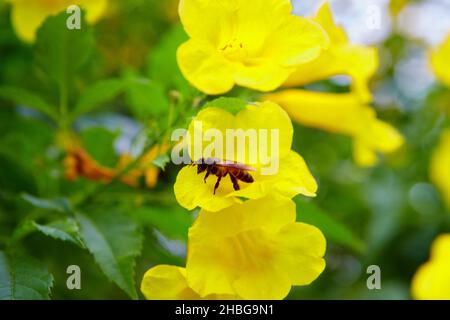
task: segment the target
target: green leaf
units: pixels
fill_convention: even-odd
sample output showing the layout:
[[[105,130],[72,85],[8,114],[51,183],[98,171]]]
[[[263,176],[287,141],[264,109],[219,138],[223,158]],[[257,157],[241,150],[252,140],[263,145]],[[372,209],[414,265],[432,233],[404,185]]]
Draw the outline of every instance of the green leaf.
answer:
[[[57,83],[61,91],[65,91],[66,95],[76,75],[77,70],[86,63],[91,54],[94,42],[92,28],[84,20],[85,15],[83,11],[81,22],[81,29],[69,30],[66,25],[68,14],[64,11],[57,15],[48,17],[38,31],[35,50],[37,63],[41,70]],[[59,93],[64,95],[64,92]]]
[[[35,207],[42,209],[54,211],[64,213],[68,213],[72,212],[72,208],[70,202],[65,198],[47,199],[43,199],[35,197],[29,194],[25,193],[21,195],[22,199],[24,200]]]
[[[235,115],[241,111],[241,110],[245,109],[248,104],[247,102],[238,98],[222,97],[217,99],[216,99],[206,103],[203,107],[203,109],[207,108],[212,107],[220,108]]]
[[[151,117],[157,117],[166,114],[169,108],[169,100],[162,86],[156,82],[144,79],[129,77],[127,82],[126,97],[128,105],[131,109],[132,112],[138,119],[145,120]]]
[[[0,98],[12,101],[18,106],[28,107],[44,114],[52,119],[56,121],[58,117],[57,113],[55,112],[56,108],[47,103],[47,102],[37,95],[22,88],[8,86],[0,87]]]
[[[14,254],[9,255],[2,251],[0,251],[0,300],[40,300],[49,299],[50,290],[53,283],[53,276],[49,273],[45,267],[30,257],[18,256]]]
[[[34,222],[36,221],[29,220],[19,226],[14,232],[11,238],[11,242],[16,242],[20,240],[30,234],[36,231],[40,232],[45,235],[57,240],[66,241],[70,242],[82,248],[86,248],[85,247],[79,235],[79,228],[77,223],[74,219],[70,218],[63,219],[57,220],[45,225]]]
[[[162,41],[155,46],[152,50],[148,60],[148,74],[151,79],[163,85],[166,90],[170,90],[177,89],[182,91],[189,90],[190,86],[189,84],[182,75],[177,63],[176,56],[178,46],[189,39],[180,23],[177,24],[165,34],[162,37]]]
[[[114,167],[117,162],[117,155],[114,148],[114,144],[120,132],[113,132],[103,127],[91,127],[84,130],[80,133],[80,137],[83,145],[86,150],[93,158],[95,160],[101,164],[110,167]]]
[[[365,249],[365,245],[351,230],[318,207],[313,203],[299,197],[298,196],[295,200],[297,207],[297,220],[301,222],[307,223],[315,226],[321,230],[327,240],[339,245],[349,248],[361,254]]]
[[[164,171],[167,164],[171,161],[169,156],[166,154],[158,156],[154,161],[153,159],[152,163],[159,168]]]
[[[72,117],[74,118],[82,114],[93,111],[95,108],[99,107],[103,104],[113,99],[123,92],[125,85],[124,81],[117,79],[108,79],[106,80],[102,80],[94,84],[88,88],[83,92],[76,105],[72,113]]]
[[[156,228],[163,234],[169,238],[175,240],[182,240],[187,242],[188,230],[192,224],[194,219],[192,214],[188,211],[178,206],[173,207],[171,206],[154,206],[150,207],[141,207],[134,210],[133,214],[136,220],[146,225]]]
[[[10,193],[18,193],[22,192],[37,193],[37,186],[32,172],[26,167],[21,164],[19,159],[16,159],[12,156],[0,152],[0,193],[6,191]]]
[[[105,212],[103,213],[98,213],[87,216],[83,214],[77,214],[77,219],[80,226],[81,236],[86,246],[93,256],[96,262],[107,277],[115,283],[133,299],[137,299],[134,277],[135,258],[140,255],[142,248],[142,235],[137,226],[129,217],[115,212]]]

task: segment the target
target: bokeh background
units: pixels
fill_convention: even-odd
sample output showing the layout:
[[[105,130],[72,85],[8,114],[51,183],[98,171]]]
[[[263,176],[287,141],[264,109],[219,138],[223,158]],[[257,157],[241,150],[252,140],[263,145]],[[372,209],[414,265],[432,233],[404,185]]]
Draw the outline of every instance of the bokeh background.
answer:
[[[385,157],[373,168],[361,168],[354,163],[350,138],[296,125],[294,148],[302,154],[319,183],[318,197],[312,200],[297,198],[299,220],[319,226],[328,239],[326,270],[311,286],[292,289],[288,299],[410,299],[411,280],[418,267],[428,259],[430,245],[437,235],[450,231],[450,215],[440,192],[429,180],[430,159],[443,128],[449,125],[450,91],[436,80],[429,64],[429,50],[443,41],[450,31],[450,0],[405,1],[369,0],[330,0],[336,21],[344,26],[352,42],[378,47],[381,65],[370,84],[378,117],[392,124],[405,136],[406,144],[398,151]],[[149,185],[141,175],[133,187],[117,179],[106,182],[80,177],[73,181],[67,179],[67,151],[63,127],[27,105],[27,100],[0,98],[0,249],[23,255],[52,274],[54,278],[51,297],[55,299],[116,299],[142,297],[137,288],[145,271],[155,264],[185,265],[187,231],[195,216],[178,206],[173,194],[173,184],[179,168],[169,163],[163,154],[152,158],[154,169],[163,167],[155,185]],[[69,102],[74,104],[93,84],[106,79],[125,81],[127,85],[119,93],[105,100],[88,113],[75,115],[70,125],[87,153],[102,167],[117,168],[125,156],[138,157],[154,146],[163,144],[165,136],[171,128],[184,127],[196,110],[192,101],[205,98],[185,81],[178,70],[175,58],[176,48],[186,37],[178,21],[176,0],[111,0],[106,15],[90,29],[93,41],[89,48],[75,46],[72,50],[90,51],[89,57],[73,76]],[[39,62],[47,47],[24,44],[11,27],[10,4],[0,0],[0,86],[24,88],[49,101],[58,101],[58,91],[46,77]],[[123,272],[132,271],[120,281],[122,290],[88,251],[76,243],[76,228],[70,215],[72,209],[92,217],[107,238],[114,242],[113,246],[124,265],[120,267]],[[309,85],[307,89],[331,92],[347,92],[350,82],[345,76]],[[70,291],[66,286],[66,267],[72,264],[79,265],[82,271],[82,289]],[[382,290],[367,290],[368,265],[379,265],[382,273]],[[295,13],[311,16],[321,3],[314,0],[294,0]],[[30,221],[42,227],[58,222],[58,227],[74,238],[64,242],[48,229],[30,226]],[[379,9],[380,19],[379,28],[368,28],[366,22],[368,10]],[[251,94],[243,89],[235,89],[231,95],[246,97]]]

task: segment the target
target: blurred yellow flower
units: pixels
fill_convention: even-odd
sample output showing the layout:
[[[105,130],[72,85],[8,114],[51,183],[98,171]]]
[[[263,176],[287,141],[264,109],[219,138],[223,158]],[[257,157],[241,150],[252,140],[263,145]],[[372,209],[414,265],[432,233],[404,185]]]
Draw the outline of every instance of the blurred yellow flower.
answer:
[[[432,156],[430,167],[430,177],[432,182],[438,187],[448,206],[450,209],[450,142],[450,129],[447,129],[442,133],[439,144],[434,152]]]
[[[431,64],[433,70],[435,74],[439,81],[448,86],[450,86],[450,58],[449,60],[450,54],[450,33],[442,44],[432,51],[430,56]]]
[[[243,299],[284,299],[293,285],[307,285],[316,279],[325,268],[324,254],[326,249],[326,241],[320,230],[310,225],[295,222],[296,213],[295,204],[291,199],[270,196],[259,200],[250,200],[242,204],[235,205],[218,212],[201,211],[196,221],[189,231],[188,255],[186,268],[188,285],[203,297],[213,294],[237,295]]]
[[[315,19],[326,31],[330,39],[330,44],[329,48],[325,50],[315,59],[298,67],[296,71],[289,77],[284,86],[289,87],[300,86],[339,75],[349,75],[352,79],[353,91],[359,94],[363,101],[371,101],[371,94],[367,83],[379,67],[377,48],[351,44],[343,28],[334,24],[332,13],[327,1],[319,10]]]
[[[141,291],[148,300],[198,300],[202,299],[211,300],[235,300],[237,297],[233,295],[214,295],[216,294],[209,295],[203,298],[189,287],[186,280],[186,272],[185,268],[167,265],[158,265],[148,270],[144,276],[141,285]]]
[[[158,144],[154,146],[142,156],[138,163],[136,168],[129,171],[126,175],[122,177],[122,181],[132,186],[138,186],[140,177],[144,177],[145,181],[145,185],[149,188],[153,188],[156,186],[160,170],[158,167],[153,164],[153,161],[157,159],[160,155],[164,155],[168,151],[170,147],[168,143],[164,143],[160,145]],[[119,160],[118,169],[119,171],[125,169],[128,165],[134,161],[133,157],[128,154],[122,154]]]
[[[438,237],[434,242],[432,246],[430,260],[421,266],[416,273],[412,282],[412,294],[413,298],[423,300],[450,300],[450,234],[446,234]]]
[[[23,41],[30,42],[34,42],[37,30],[42,24],[48,16],[58,14],[58,13],[66,10],[70,5],[78,5],[86,9],[87,13],[86,18],[88,22],[93,23],[97,21],[104,13],[107,7],[108,0],[25,0],[8,0],[12,5],[12,11],[11,15],[12,24],[16,33]]]
[[[361,166],[369,166],[374,165],[377,161],[377,152],[384,153],[390,153],[396,151],[404,142],[403,137],[398,133],[396,129],[381,120],[377,119],[375,111],[370,107],[362,102],[358,94],[352,93],[341,94],[314,92],[299,90],[287,90],[271,94],[263,98],[280,104],[287,112],[293,120],[303,125],[312,127],[331,132],[351,136],[353,140],[354,159]]]
[[[196,144],[195,137],[198,133],[202,135],[210,129],[214,129],[224,137],[230,129],[243,130],[237,138],[245,138],[244,134],[250,130],[259,131],[260,135],[263,130],[276,130],[279,138],[278,145],[271,137],[270,133],[265,137],[258,136],[253,140],[257,142],[252,148],[248,140],[242,149],[237,148],[233,158],[226,158],[227,151],[221,149],[224,160],[235,161],[252,167],[256,170],[251,172],[254,182],[246,183],[239,181],[240,190],[235,190],[230,178],[222,179],[219,187],[214,195],[215,184],[217,179],[212,175],[204,181],[205,174],[198,174],[196,166],[185,166],[178,174],[174,188],[176,199],[184,207],[190,210],[199,207],[211,211],[218,211],[234,204],[242,202],[240,198],[255,199],[261,198],[271,193],[278,193],[290,198],[298,194],[309,196],[315,196],[317,185],[306,164],[302,157],[291,149],[293,134],[293,129],[291,121],[287,113],[279,105],[269,102],[248,104],[248,105],[235,115],[220,108],[210,107],[200,111],[190,124],[187,144],[191,159],[196,162],[201,159],[211,142],[205,142],[201,145]],[[262,172],[275,163],[279,165],[271,175]],[[262,154],[267,150],[267,159],[263,159]],[[275,152],[271,154],[272,146],[278,147]],[[197,157],[194,147],[200,149]],[[224,144],[224,149],[228,149],[228,142]],[[195,126],[200,123],[201,130]],[[242,155],[243,161],[239,161]],[[236,144],[235,139],[232,145]]]
[[[312,20],[291,15],[292,8],[290,0],[181,0],[179,6],[179,14],[183,25],[190,39],[179,47],[177,54],[178,63],[185,78],[200,90],[208,94],[220,94],[225,93],[232,89],[235,84],[261,91],[271,91],[280,86],[295,69],[299,65],[315,58],[328,43],[328,39],[322,28]]]

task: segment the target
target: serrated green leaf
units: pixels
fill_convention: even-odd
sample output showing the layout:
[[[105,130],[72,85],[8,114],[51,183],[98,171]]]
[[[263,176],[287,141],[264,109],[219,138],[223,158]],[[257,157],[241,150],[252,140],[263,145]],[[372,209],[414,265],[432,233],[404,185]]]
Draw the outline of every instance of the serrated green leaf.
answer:
[[[134,276],[135,258],[141,254],[143,240],[142,235],[136,224],[127,216],[114,212],[105,212],[88,215],[82,214],[77,214],[77,220],[80,226],[81,237],[97,263],[106,276],[128,294],[132,299],[137,299],[137,294],[135,286]]]
[[[57,240],[67,241],[72,243],[82,248],[85,248],[84,244],[80,237],[79,232],[79,227],[76,221],[71,218],[66,218],[68,219],[63,219],[52,222],[46,225],[39,224],[37,223],[33,223],[36,229],[42,233]]]
[[[247,102],[238,98],[222,97],[217,99],[216,99],[206,103],[203,107],[203,109],[207,108],[212,107],[220,108],[235,115],[241,111],[241,110],[245,109],[248,104]]]
[[[297,219],[298,221],[307,223],[315,226],[321,230],[327,240],[336,244],[346,247],[355,251],[361,254],[365,249],[365,245],[362,240],[357,237],[354,233],[343,224],[325,212],[313,203],[305,200],[299,197],[295,199],[297,206]]]
[[[30,108],[42,113],[47,116],[56,121],[59,118],[56,112],[56,108],[47,103],[46,101],[34,93],[30,92],[25,89],[16,87],[4,86],[0,88],[0,98],[14,102],[17,106],[21,106]]]
[[[77,223],[74,219],[70,218],[63,219],[57,220],[47,224],[39,224],[34,221],[30,220],[26,221],[16,228],[11,238],[11,242],[16,242],[36,231],[40,232],[45,235],[54,239],[63,241],[67,241],[72,243],[82,248],[85,248],[84,244],[80,237],[79,232],[79,228]]]
[[[125,82],[119,79],[108,79],[106,80],[102,80],[94,84],[85,90],[80,97],[75,107],[72,112],[72,117],[74,118],[85,113],[95,110],[95,108],[99,107],[103,104],[113,99],[123,92],[125,86]]]
[[[65,198],[47,199],[43,199],[35,197],[29,194],[25,193],[21,195],[22,199],[37,208],[54,211],[64,213],[68,213],[72,212],[72,208],[70,202]]]
[[[0,250],[0,300],[40,300],[49,299],[50,290],[53,283],[53,277],[45,267],[30,257],[18,256],[14,254],[8,254]]]

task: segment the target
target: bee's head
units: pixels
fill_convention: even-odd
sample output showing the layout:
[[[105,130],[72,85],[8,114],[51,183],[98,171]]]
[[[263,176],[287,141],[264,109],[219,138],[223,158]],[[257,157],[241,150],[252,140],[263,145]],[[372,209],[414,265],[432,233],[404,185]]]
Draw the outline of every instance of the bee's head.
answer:
[[[208,165],[209,164],[204,163],[198,163],[197,166],[197,174],[204,172],[206,169],[207,171]]]

